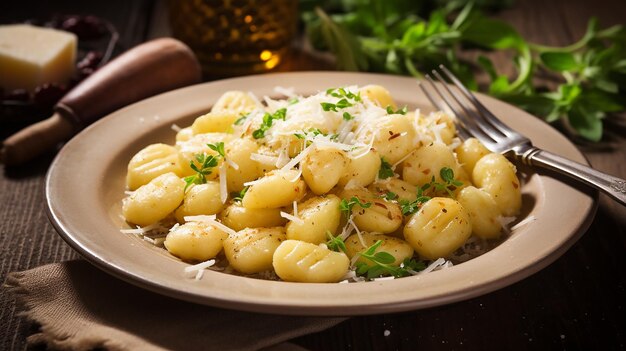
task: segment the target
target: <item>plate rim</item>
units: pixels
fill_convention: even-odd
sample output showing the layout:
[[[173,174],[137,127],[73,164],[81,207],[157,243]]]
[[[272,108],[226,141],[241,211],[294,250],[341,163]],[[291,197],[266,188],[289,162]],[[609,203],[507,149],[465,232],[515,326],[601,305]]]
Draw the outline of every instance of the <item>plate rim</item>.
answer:
[[[598,193],[594,192],[590,197],[591,205],[577,229],[556,250],[529,266],[523,267],[504,277],[500,277],[479,288],[467,287],[432,298],[427,301],[407,301],[395,304],[357,304],[343,307],[339,312],[336,305],[310,305],[286,306],[282,303],[269,301],[258,303],[202,296],[152,282],[118,265],[106,261],[96,251],[77,240],[59,216],[59,209],[55,207],[53,184],[57,168],[78,138],[86,132],[96,129],[107,123],[107,119],[103,118],[86,129],[67,143],[55,158],[47,172],[45,182],[46,212],[55,229],[68,244],[90,263],[110,274],[127,282],[169,297],[207,305],[256,312],[270,312],[278,314],[340,316],[374,314],[397,312],[442,305],[472,298],[497,290],[521,280],[537,272],[556,260],[583,235],[593,220],[598,206]],[[122,114],[139,105],[146,105],[175,94],[182,94],[186,91],[191,91],[200,87],[224,85],[225,82],[245,82],[251,80],[262,80],[284,76],[303,76],[312,75],[377,77],[404,80],[413,78],[367,73],[356,73],[325,71],[311,71],[307,72],[297,72],[277,73],[233,78],[194,85],[158,95],[128,106],[109,115]],[[586,160],[584,156],[571,142],[567,141],[579,156]],[[478,94],[481,99],[499,101],[482,94]],[[508,104],[508,108],[516,109],[521,114],[530,115]],[[559,133],[546,123],[545,128],[549,128],[555,133]],[[294,283],[274,282],[280,284],[292,284]],[[252,278],[238,277],[243,280]]]

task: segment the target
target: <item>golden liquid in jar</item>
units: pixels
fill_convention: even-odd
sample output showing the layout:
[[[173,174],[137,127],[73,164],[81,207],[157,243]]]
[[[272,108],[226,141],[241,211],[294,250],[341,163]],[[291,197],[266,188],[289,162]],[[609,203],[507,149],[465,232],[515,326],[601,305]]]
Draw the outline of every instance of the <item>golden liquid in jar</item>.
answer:
[[[174,37],[186,43],[196,54],[206,76],[234,76],[269,71],[275,68],[287,54],[297,29],[297,0],[177,0],[169,0],[169,16],[172,33]]]

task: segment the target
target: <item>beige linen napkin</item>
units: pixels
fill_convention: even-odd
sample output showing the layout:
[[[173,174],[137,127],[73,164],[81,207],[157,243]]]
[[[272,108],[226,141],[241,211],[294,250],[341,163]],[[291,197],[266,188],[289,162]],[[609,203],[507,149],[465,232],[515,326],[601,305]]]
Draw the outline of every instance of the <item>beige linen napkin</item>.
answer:
[[[324,330],[341,322],[345,318],[330,318],[283,316],[242,312],[209,307],[181,301],[156,294],[124,282],[106,274],[82,260],[77,260],[43,266],[23,272],[10,273],[5,284],[16,296],[25,317],[41,326],[40,332],[27,338],[29,344],[45,344],[51,348],[67,350],[88,350],[96,348],[111,350],[254,350],[274,345],[299,336]]]

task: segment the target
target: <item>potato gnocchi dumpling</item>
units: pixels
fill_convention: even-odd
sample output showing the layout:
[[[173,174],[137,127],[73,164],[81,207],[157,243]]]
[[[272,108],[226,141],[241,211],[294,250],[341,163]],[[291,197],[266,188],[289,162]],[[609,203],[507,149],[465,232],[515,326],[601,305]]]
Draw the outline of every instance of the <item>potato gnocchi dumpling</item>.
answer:
[[[356,255],[364,251],[369,247],[375,244],[379,239],[383,243],[374,251],[377,252],[383,251],[391,254],[394,258],[394,262],[390,263],[395,266],[399,266],[405,259],[409,259],[413,257],[414,251],[412,247],[405,241],[401,239],[383,234],[361,233],[361,235],[355,234],[352,235],[345,240],[345,244],[347,249],[347,256],[351,259]],[[357,258],[357,262],[361,262],[368,265],[373,265],[372,261],[362,258]]]
[[[490,194],[497,204],[504,216],[514,216],[518,214],[521,208],[521,184],[516,174],[516,167],[511,163],[501,154],[492,153],[483,157],[476,163],[472,175],[475,185]]]
[[[222,111],[234,112],[238,114],[245,114],[250,112],[258,107],[257,102],[250,94],[240,91],[228,91],[222,95],[218,101],[212,106],[211,112],[224,112]]]
[[[413,215],[407,224],[404,229],[404,236],[407,241],[421,257],[432,260],[442,257],[447,257],[464,244],[471,234],[472,229],[469,216],[466,209],[457,201],[449,198],[444,198],[436,197],[425,203],[417,213]]]
[[[296,240],[286,240],[281,243],[275,251],[273,255],[273,266],[276,273],[282,280],[294,282],[321,283],[332,283],[340,281],[348,272],[350,261],[344,253],[332,251],[326,248],[313,244]]]
[[[308,200],[298,206],[298,215],[299,221],[290,221],[286,226],[286,234],[288,239],[299,240],[315,244],[319,244],[328,240],[327,232],[335,233],[339,226],[341,217],[340,206],[341,199],[334,195],[328,195],[324,197],[315,197]]]
[[[126,176],[127,186],[130,190],[134,190],[148,183],[153,179],[160,175],[171,172],[179,175],[182,173],[178,163],[178,157],[176,148],[168,145],[159,143],[150,145],[143,149],[133,156],[128,165],[127,178]]]
[[[391,233],[397,230],[402,224],[403,217],[402,212],[398,204],[387,201],[376,195],[364,188],[355,188],[353,189],[346,189],[341,193],[341,197],[345,199],[351,199],[355,196],[360,202],[370,204],[367,208],[362,207],[357,205],[352,208],[353,221],[359,229],[368,232]]]
[[[316,149],[307,154],[303,160],[301,166],[302,172],[302,176],[313,193],[320,195],[324,194],[331,190],[338,183],[340,178],[344,174],[348,164],[348,160],[345,154],[342,150],[338,150],[334,148],[323,148]]]
[[[407,155],[414,149],[415,131],[413,124],[405,115],[393,115],[382,117],[375,126],[373,145],[374,149],[390,164],[394,164],[399,161]]]
[[[193,261],[205,261],[216,257],[223,247],[223,242],[228,236],[228,234],[208,223],[198,222],[188,222],[177,227],[168,233],[164,243],[165,248],[172,254],[184,260]]]
[[[195,119],[191,127],[194,135],[209,133],[226,133],[232,130],[232,125],[239,117],[235,111],[224,110],[222,111],[210,112]]]
[[[242,205],[247,208],[277,208],[290,205],[304,196],[306,189],[306,185],[299,175],[297,171],[291,171],[279,172],[275,171],[268,174],[250,186],[242,200]]]
[[[403,179],[408,182],[414,185],[421,186],[430,182],[434,176],[436,182],[442,182],[440,175],[440,169],[447,167],[453,170],[458,170],[456,158],[451,150],[445,144],[435,142],[417,149],[404,161],[403,174]]]
[[[269,227],[284,226],[288,220],[281,216],[279,208],[248,208],[244,207],[239,203],[233,203],[224,209],[219,215],[220,220],[227,226],[236,231],[246,228],[252,228]]]
[[[491,153],[481,142],[474,138],[469,138],[463,142],[460,146],[456,148],[456,152],[458,160],[466,172],[466,173],[471,175],[473,171],[475,165],[482,157]]]
[[[484,239],[493,239],[499,237],[502,231],[502,225],[500,220],[501,216],[500,208],[491,195],[485,191],[471,186],[461,189],[458,195],[457,199],[468,212],[472,227],[473,234]]]
[[[190,263],[202,262],[191,269],[217,264],[223,271],[291,282],[328,283],[369,280],[384,276],[402,277],[414,274],[430,264],[429,272],[444,261],[446,267],[479,255],[503,237],[503,225],[520,212],[522,196],[515,166],[502,155],[491,153],[477,139],[459,140],[454,118],[444,112],[423,113],[397,102],[386,88],[379,85],[333,87],[307,97],[296,95],[286,88],[275,90],[289,98],[277,99],[240,91],[226,91],[209,110],[184,128],[172,126],[177,131],[174,145],[154,143],[137,152],[128,163],[127,182],[128,196],[122,200],[122,213],[127,223],[136,228],[121,230],[127,234],[140,234],[147,240],[168,250],[170,254]],[[200,270],[195,279],[203,279]]]
[[[228,236],[224,243],[224,249],[225,255],[230,265],[236,270],[242,273],[251,274],[272,269],[273,255],[278,246],[286,239],[285,232],[283,227],[272,227],[268,228],[247,228]]]
[[[372,183],[376,180],[381,164],[381,159],[379,154],[374,150],[370,150],[365,153],[357,155],[353,158],[350,158],[344,174],[339,180],[338,184],[341,186],[345,186],[349,183],[353,186],[360,186],[365,187]]]
[[[175,217],[179,223],[184,223],[184,216],[207,215],[212,215],[221,212],[224,206],[220,199],[220,187],[218,182],[210,181],[204,184],[196,184],[189,188],[185,194],[182,205],[175,210]]]
[[[185,183],[175,173],[166,173],[155,178],[147,184],[142,186],[123,201],[122,212],[125,219],[131,223],[142,226],[146,226],[159,221],[165,218],[180,205],[183,200]]]

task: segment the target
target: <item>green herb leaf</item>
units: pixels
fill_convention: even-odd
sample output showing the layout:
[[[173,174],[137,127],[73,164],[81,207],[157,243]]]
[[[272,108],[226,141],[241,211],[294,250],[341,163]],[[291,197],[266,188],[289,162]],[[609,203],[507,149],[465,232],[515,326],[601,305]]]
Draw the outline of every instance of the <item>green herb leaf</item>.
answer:
[[[345,243],[340,237],[336,236],[338,237],[333,236],[331,232],[327,230],[326,235],[328,239],[326,243],[327,246],[330,250],[338,252],[342,251],[347,254],[347,246],[346,248]]]
[[[369,279],[372,279],[384,276],[393,276],[398,278],[411,275],[412,271],[419,271],[425,269],[425,264],[411,259],[406,259],[398,266],[394,265],[395,257],[391,254],[385,251],[376,251],[382,246],[383,242],[382,240],[377,240],[374,244],[358,254],[358,255],[369,263],[361,261],[357,261],[356,266],[356,275],[365,276]]]
[[[381,165],[378,174],[378,178],[383,179],[389,178],[394,176],[394,172],[391,165],[383,158],[385,157],[381,157]]]
[[[556,71],[560,72],[574,70],[579,68],[580,64],[576,60],[573,54],[568,52],[544,52],[540,54],[541,61],[549,68]]]
[[[234,125],[240,125],[244,123],[247,118],[248,118],[249,114],[244,114],[234,122]]]
[[[395,111],[393,109],[391,106],[387,106],[386,109],[387,113],[391,115],[392,114],[397,114],[406,115],[407,111],[408,113],[408,108],[406,105],[401,108]]]
[[[398,199],[399,196],[395,193],[390,191],[388,191],[380,197],[384,198],[386,200],[390,201]]]
[[[218,142],[214,144],[207,144],[208,147],[212,150],[216,151],[220,156],[225,157],[224,142]]]
[[[241,203],[246,193],[249,188],[250,187],[246,186],[239,192],[235,192],[231,193],[232,198],[233,196],[233,201],[236,202]]]
[[[362,208],[367,208],[371,207],[372,203],[369,202],[365,203],[361,202],[359,198],[355,196],[354,196],[349,199],[350,200],[343,199],[341,200],[340,205],[339,207],[341,212],[342,212],[347,216],[345,217],[349,217],[351,213],[354,206],[357,205],[361,207]]]

